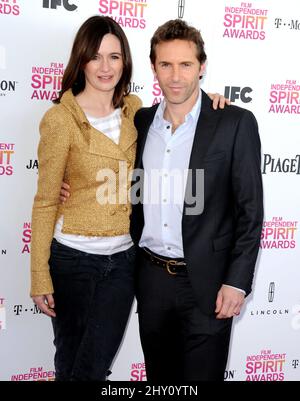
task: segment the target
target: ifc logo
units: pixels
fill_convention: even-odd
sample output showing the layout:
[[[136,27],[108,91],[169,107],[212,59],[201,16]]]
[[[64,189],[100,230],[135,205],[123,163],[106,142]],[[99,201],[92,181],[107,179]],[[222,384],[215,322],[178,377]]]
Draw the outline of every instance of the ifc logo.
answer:
[[[6,50],[4,46],[0,45],[0,69],[6,69]]]
[[[59,6],[63,6],[67,11],[73,11],[77,9],[77,6],[74,4],[70,4],[70,1],[68,0],[43,0],[43,8],[47,8],[56,9],[58,5]]]
[[[224,97],[229,98],[231,102],[235,102],[235,100],[239,100],[243,102],[244,103],[248,103],[252,101],[252,97],[248,95],[253,91],[252,88],[248,87],[244,87],[244,88],[236,86],[225,86]]]

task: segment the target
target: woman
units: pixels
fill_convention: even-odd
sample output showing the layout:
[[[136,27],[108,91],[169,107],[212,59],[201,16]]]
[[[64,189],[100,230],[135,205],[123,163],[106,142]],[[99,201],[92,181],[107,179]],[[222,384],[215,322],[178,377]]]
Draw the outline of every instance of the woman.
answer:
[[[31,296],[42,311],[52,318],[56,349],[55,358],[56,380],[105,380],[110,365],[117,351],[124,332],[133,299],[133,273],[135,252],[129,233],[130,202],[118,203],[120,186],[117,178],[115,191],[116,203],[101,202],[101,186],[106,189],[106,182],[101,172],[107,169],[118,174],[119,165],[130,168],[134,165],[136,133],[133,123],[134,114],[141,105],[139,98],[128,93],[132,69],[132,62],[128,42],[122,28],[110,17],[95,16],[88,19],[80,28],[76,36],[69,61],[64,74],[61,93],[56,105],[46,112],[40,124],[39,165],[39,175],[38,188],[33,207],[31,264],[32,276]],[[72,186],[72,198],[64,205],[59,205],[59,193],[63,178]]]

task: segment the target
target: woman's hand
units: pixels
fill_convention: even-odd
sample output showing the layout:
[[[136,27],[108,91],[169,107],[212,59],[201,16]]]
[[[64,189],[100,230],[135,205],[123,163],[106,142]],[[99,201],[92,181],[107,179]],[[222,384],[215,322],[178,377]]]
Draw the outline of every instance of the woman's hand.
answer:
[[[56,315],[54,309],[55,306],[54,301],[52,294],[48,294],[44,295],[32,296],[32,298],[34,302],[43,313],[50,317],[56,317]]]
[[[225,103],[227,105],[229,105],[231,104],[230,100],[226,98],[218,93],[213,94],[211,93],[206,93],[213,102],[213,107],[216,111],[218,108],[222,109],[225,107]]]
[[[70,197],[70,187],[67,183],[63,182],[62,183],[60,193],[60,198],[59,198],[61,203],[63,203],[68,199],[66,198]]]

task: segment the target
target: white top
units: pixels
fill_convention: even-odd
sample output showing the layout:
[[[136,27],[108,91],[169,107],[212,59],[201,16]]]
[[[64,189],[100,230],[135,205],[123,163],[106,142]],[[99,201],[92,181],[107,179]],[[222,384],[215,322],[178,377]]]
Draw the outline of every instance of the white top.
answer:
[[[133,244],[130,234],[128,234],[110,237],[105,237],[95,236],[93,237],[62,233],[63,221],[63,216],[61,216],[56,223],[54,234],[54,238],[60,243],[72,248],[85,252],[93,254],[108,255],[123,251],[130,248]],[[86,115],[87,119],[93,127],[108,137],[117,144],[119,144],[121,123],[121,109],[117,108],[114,112],[107,116],[99,118]]]

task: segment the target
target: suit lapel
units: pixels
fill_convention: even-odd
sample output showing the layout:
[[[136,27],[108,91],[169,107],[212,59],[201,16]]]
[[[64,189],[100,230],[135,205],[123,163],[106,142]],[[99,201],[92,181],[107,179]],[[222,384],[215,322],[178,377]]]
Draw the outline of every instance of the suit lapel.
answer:
[[[212,102],[205,92],[202,92],[201,110],[196,129],[189,163],[189,170],[187,186],[187,191],[192,189],[193,194],[195,197],[195,191],[197,187],[195,169],[204,169],[204,159],[211,144],[214,138],[219,120],[220,119],[222,110],[213,110],[212,106]],[[185,208],[189,208],[193,205],[188,205],[185,200],[183,212],[183,223],[186,222],[187,213]],[[186,193],[185,198],[187,200],[187,196],[191,197],[191,194]]]
[[[213,110],[211,101],[204,91],[202,91],[202,97],[201,110],[197,125],[190,158],[189,169],[198,168],[203,168],[203,160],[213,139],[220,116],[220,110]],[[142,163],[142,157],[148,133],[151,124],[154,118],[158,105],[147,109],[142,109],[142,119],[139,118],[137,122],[138,136],[137,146],[136,167],[141,169]]]
[[[205,92],[203,90],[202,93],[201,110],[196,129],[189,163],[189,169],[194,171],[197,169],[204,169],[204,159],[211,143],[213,141],[218,123],[221,116],[222,110],[213,110],[212,106],[212,102]],[[148,109],[141,109],[142,116],[138,116],[136,120],[136,125],[138,132],[136,163],[136,168],[142,168],[142,157],[149,129],[157,109],[158,105],[155,106]],[[196,188],[195,182],[196,178],[195,174],[189,175],[187,180],[192,180],[191,188]],[[185,221],[186,217],[185,209],[192,206],[184,203],[183,218],[183,222]]]
[[[202,91],[202,97],[201,110],[197,125],[194,139],[191,154],[189,165],[189,169],[203,168],[203,161],[210,145],[214,137],[216,130],[217,125],[220,118],[220,110],[213,110],[212,106],[212,102],[205,92]]]

